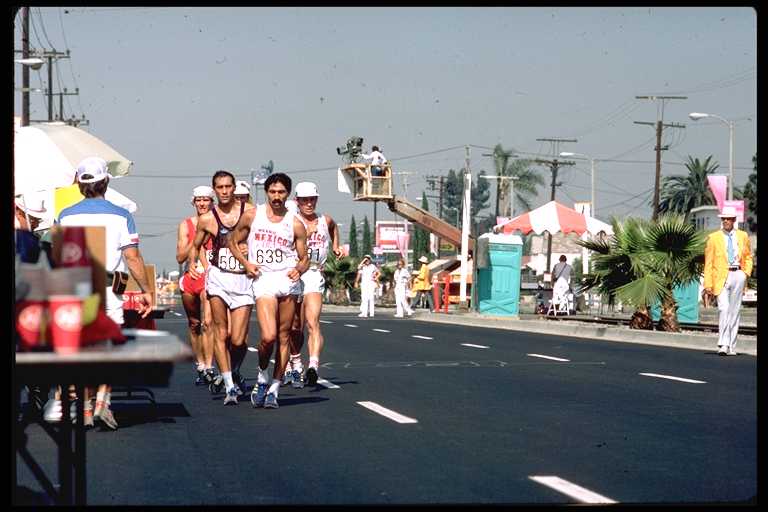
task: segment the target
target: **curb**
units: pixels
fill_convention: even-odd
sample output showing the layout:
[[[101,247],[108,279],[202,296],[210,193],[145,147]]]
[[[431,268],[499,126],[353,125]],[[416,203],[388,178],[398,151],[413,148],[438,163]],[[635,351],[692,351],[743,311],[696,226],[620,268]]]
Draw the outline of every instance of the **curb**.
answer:
[[[466,313],[430,314],[417,310],[411,319],[415,321],[500,329],[590,339],[661,346],[690,349],[713,352],[717,351],[717,334],[679,333],[653,331],[635,330],[625,326],[614,326],[610,325],[596,326],[594,324],[575,321],[554,321],[480,315],[474,312]],[[740,335],[738,339],[737,350],[740,354],[757,356],[757,337]],[[325,304],[322,310],[326,312],[349,313],[358,311],[357,306],[338,306]]]

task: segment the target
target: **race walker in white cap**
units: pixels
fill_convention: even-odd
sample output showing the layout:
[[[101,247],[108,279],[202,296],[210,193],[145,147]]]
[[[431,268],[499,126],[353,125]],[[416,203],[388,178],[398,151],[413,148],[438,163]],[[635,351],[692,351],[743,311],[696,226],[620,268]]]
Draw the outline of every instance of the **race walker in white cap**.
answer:
[[[303,388],[303,366],[300,355],[304,340],[304,325],[308,330],[309,363],[305,378],[308,384],[313,386],[317,383],[319,360],[324,343],[319,320],[322,308],[322,300],[325,289],[323,272],[329,249],[338,257],[342,257],[342,251],[339,246],[338,226],[331,217],[317,212],[316,208],[319,196],[316,185],[310,182],[302,182],[296,185],[295,195],[299,213],[298,217],[306,227],[307,235],[307,248],[309,256],[309,269],[301,276],[302,288],[301,306],[297,310],[291,334],[290,379],[294,388]]]
[[[211,210],[215,196],[214,190],[209,186],[198,186],[192,190],[191,203],[195,209],[195,215],[185,219],[179,224],[177,235],[176,257],[178,264],[187,264],[187,270],[179,281],[183,306],[188,319],[188,328],[191,345],[196,358],[196,369],[198,374],[196,384],[210,384],[216,378],[213,366],[213,338],[210,329],[210,305],[205,296],[205,272],[212,249],[212,238],[208,237],[203,245],[204,253],[194,261],[189,260],[189,253],[195,237],[198,222],[200,217]],[[193,279],[188,268],[194,268],[199,277]]]

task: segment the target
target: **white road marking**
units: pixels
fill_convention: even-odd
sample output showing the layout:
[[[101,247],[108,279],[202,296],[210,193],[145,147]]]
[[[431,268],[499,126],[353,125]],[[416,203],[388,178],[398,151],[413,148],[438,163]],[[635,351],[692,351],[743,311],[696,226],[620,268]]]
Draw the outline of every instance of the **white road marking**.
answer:
[[[639,373],[640,375],[659,378],[672,380],[690,383],[701,384],[706,383],[706,381],[695,380],[672,376],[652,373]]]
[[[316,383],[320,384],[329,389],[340,389],[340,386],[336,385],[331,382],[324,379],[318,379]]]
[[[530,479],[544,485],[573,498],[583,503],[594,504],[613,504],[618,502],[611,499],[591,491],[568,481],[555,476],[529,476]]]
[[[425,336],[417,335],[413,335],[410,337],[414,338],[428,340],[434,340],[432,339],[434,338]]]
[[[463,343],[460,345],[465,346],[475,348],[487,349],[490,348],[489,346],[479,345],[467,343]]]
[[[398,423],[404,424],[409,423],[417,423],[417,420],[400,414],[373,402],[367,401],[356,402],[362,406],[370,410],[388,418]]]
[[[537,357],[552,360],[564,362],[570,362],[570,360],[551,356],[549,356],[538,354],[537,354],[530,353],[526,355],[533,357]]]
[[[383,329],[372,329],[373,331],[385,333],[390,333],[391,331]]]
[[[183,315],[174,311],[169,311],[173,314],[179,317],[180,317],[182,316]]]
[[[257,348],[249,346],[247,349],[248,351],[253,352],[258,352]]]
[[[335,323],[331,321],[321,320],[318,322],[326,324],[330,324]]]
[[[344,326],[353,328],[357,328],[358,326],[354,324],[344,324]]]

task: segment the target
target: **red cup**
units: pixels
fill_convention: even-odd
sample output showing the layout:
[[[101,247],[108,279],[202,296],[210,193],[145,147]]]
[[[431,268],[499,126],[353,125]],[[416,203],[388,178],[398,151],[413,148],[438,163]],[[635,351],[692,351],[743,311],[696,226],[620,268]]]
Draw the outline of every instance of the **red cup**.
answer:
[[[44,300],[25,300],[16,304],[16,328],[20,341],[20,350],[25,351],[33,350],[45,344],[45,333],[42,332],[43,320],[45,314],[46,304]]]
[[[55,352],[62,354],[69,354],[77,352],[80,346],[80,337],[82,329],[82,299],[73,295],[53,295],[49,297],[49,312],[51,324],[51,329],[52,345]]]
[[[85,227],[79,226],[66,226],[62,236],[61,262],[60,267],[88,267],[92,264],[86,243]]]

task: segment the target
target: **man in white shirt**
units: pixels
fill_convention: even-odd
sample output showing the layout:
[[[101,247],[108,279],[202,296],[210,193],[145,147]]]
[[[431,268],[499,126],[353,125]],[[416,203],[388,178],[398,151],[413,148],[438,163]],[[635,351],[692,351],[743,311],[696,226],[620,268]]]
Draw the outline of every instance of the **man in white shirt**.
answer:
[[[384,171],[381,166],[387,162],[386,157],[380,151],[378,146],[374,145],[370,154],[362,154],[361,156],[365,159],[371,161],[371,176],[384,176]]]
[[[354,284],[355,287],[360,286],[361,294],[361,304],[359,317],[374,317],[374,303],[375,291],[378,284],[379,272],[377,268],[373,263],[370,255],[364,255],[362,262],[358,267],[358,272]]]
[[[570,278],[572,267],[567,263],[567,259],[565,255],[561,255],[557,264],[553,268],[553,278],[554,282],[553,291],[553,299],[554,303],[559,303],[562,301],[567,301],[567,295],[570,289]]]

